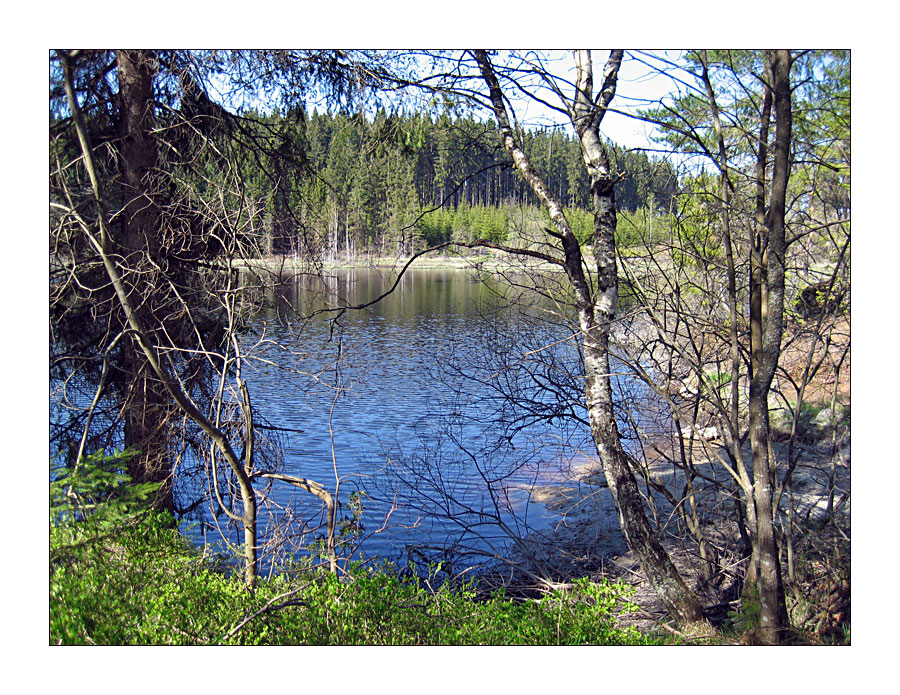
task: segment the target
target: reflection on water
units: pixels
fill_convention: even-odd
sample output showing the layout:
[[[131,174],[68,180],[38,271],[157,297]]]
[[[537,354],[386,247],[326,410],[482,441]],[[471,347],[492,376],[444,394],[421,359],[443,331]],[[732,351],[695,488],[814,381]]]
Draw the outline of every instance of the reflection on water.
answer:
[[[481,282],[466,270],[410,270],[394,292],[380,302],[361,310],[323,313],[301,321],[318,310],[368,302],[390,289],[394,276],[375,269],[333,270],[325,279],[301,278],[286,282],[272,299],[276,307],[255,317],[243,341],[246,348],[261,336],[272,342],[258,343],[243,370],[256,408],[274,430],[260,430],[263,436],[278,436],[284,454],[282,472],[310,478],[339,491],[340,517],[350,516],[353,498],[362,502],[362,553],[400,559],[407,544],[440,548],[498,550],[514,535],[524,535],[528,529],[546,527],[556,514],[529,500],[528,488],[557,478],[567,461],[590,449],[578,401],[583,390],[578,377],[578,354],[572,342],[559,341],[572,333],[566,326],[546,320],[547,314],[531,297],[525,307],[540,319],[530,320],[517,308],[501,308],[509,286],[489,279]],[[311,496],[286,484],[272,485],[270,510],[276,522],[288,518],[316,521],[320,507]]]

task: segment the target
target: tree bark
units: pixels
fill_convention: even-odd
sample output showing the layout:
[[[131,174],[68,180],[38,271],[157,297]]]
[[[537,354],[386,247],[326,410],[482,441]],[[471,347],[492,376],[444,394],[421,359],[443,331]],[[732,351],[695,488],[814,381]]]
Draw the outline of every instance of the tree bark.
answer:
[[[124,314],[126,323],[133,333],[148,369],[165,389],[175,404],[209,436],[228,463],[238,480],[242,498],[243,510],[239,518],[244,529],[245,583],[249,589],[254,586],[257,573],[257,517],[256,498],[251,479],[224,433],[213,425],[181,388],[177,380],[168,371],[159,356],[151,332],[144,324],[135,306],[109,249],[109,224],[86,127],[72,86],[72,70],[67,56],[63,54],[61,59],[65,77],[66,92],[81,146],[84,166],[92,183],[92,193],[98,209],[99,239],[84,220],[79,219],[85,235],[98,252]]]
[[[763,205],[765,184],[768,108],[764,108],[764,121],[761,130],[757,174],[757,213],[758,231],[752,243],[750,320],[751,330],[751,363],[749,404],[750,436],[754,475],[753,499],[756,516],[756,526],[753,533],[754,549],[745,595],[757,593],[760,607],[760,640],[766,643],[777,643],[787,620],[778,545],[775,533],[773,500],[775,491],[776,462],[772,459],[768,409],[768,397],[778,360],[783,330],[783,315],[785,276],[785,219],[786,191],[790,172],[792,119],[790,82],[789,78],[791,59],[788,50],[766,51],[767,105],[774,102],[775,132],[774,164],[767,212]]]
[[[610,330],[617,311],[618,285],[614,235],[616,223],[615,201],[607,156],[599,136],[600,121],[615,92],[616,75],[624,52],[613,50],[605,72],[604,85],[595,102],[592,97],[592,77],[589,51],[577,51],[578,77],[576,99],[568,105],[571,119],[581,142],[584,162],[590,176],[595,220],[593,242],[598,285],[593,292],[585,275],[581,249],[559,202],[516,141],[503,101],[502,91],[486,52],[480,49],[475,56],[490,92],[491,101],[504,146],[521,173],[548,211],[555,228],[547,232],[560,241],[565,258],[564,267],[574,290],[584,352],[586,387],[585,395],[592,435],[616,506],[623,533],[655,590],[674,619],[681,627],[705,624],[700,603],[684,582],[659,540],[646,515],[639,489],[626,453],[622,448],[614,413],[608,345]]]
[[[155,70],[155,58],[152,52],[141,50],[119,50],[116,54],[119,89],[119,164],[123,199],[122,230],[115,246],[124,259],[123,266],[133,272],[122,273],[130,299],[146,328],[155,324],[148,318],[154,306],[152,277],[136,270],[148,268],[147,260],[159,260],[159,219],[151,178],[159,162],[152,134],[154,123],[153,83]],[[125,368],[129,382],[124,418],[125,446],[140,451],[129,463],[129,472],[134,483],[153,482],[162,484],[153,503],[156,508],[175,510],[167,430],[170,399],[165,388],[147,366],[139,345],[135,343],[134,348],[126,357]]]
[[[715,130],[720,181],[719,195],[722,247],[726,262],[727,293],[729,312],[729,338],[731,365],[730,403],[725,434],[733,457],[742,496],[736,497],[737,521],[746,552],[752,558],[756,557],[755,543],[756,511],[753,501],[753,485],[741,447],[740,432],[739,397],[740,371],[741,367],[737,283],[737,275],[732,237],[731,213],[733,185],[724,134],[718,104],[710,77],[707,50],[701,50],[700,55],[703,81]],[[763,123],[768,122],[767,107],[763,106]],[[755,565],[752,560],[749,565],[755,578]],[[745,529],[745,518],[749,534]]]

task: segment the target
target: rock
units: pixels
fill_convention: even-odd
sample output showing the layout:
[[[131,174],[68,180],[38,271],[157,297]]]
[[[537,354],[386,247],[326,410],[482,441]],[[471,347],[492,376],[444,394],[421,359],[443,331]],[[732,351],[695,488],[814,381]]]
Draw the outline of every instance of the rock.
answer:
[[[802,290],[796,300],[795,307],[800,316],[805,319],[812,319],[824,314],[832,314],[838,311],[843,297],[843,290],[837,285],[830,287],[830,280],[825,280],[811,284]]]
[[[688,398],[696,396],[700,391],[694,386],[684,383],[679,390],[679,395]]]
[[[682,435],[684,439],[691,439],[709,441],[720,439],[720,435],[717,427],[713,426],[708,427],[700,427],[696,428],[686,427],[682,429]]]
[[[837,407],[833,415],[830,408],[826,407],[817,413],[811,422],[812,425],[824,427],[829,426],[836,426],[843,420],[844,416],[843,408]]]

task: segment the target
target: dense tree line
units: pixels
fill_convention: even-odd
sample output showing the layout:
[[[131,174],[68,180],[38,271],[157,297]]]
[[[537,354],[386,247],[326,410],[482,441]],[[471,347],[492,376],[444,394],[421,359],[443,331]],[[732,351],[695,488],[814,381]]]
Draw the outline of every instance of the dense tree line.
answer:
[[[500,243],[511,230],[511,209],[537,206],[539,202],[524,180],[499,151],[496,125],[465,115],[417,113],[397,115],[381,109],[369,117],[364,113],[317,113],[298,109],[286,114],[247,113],[242,122],[259,138],[273,140],[273,159],[246,158],[243,173],[251,188],[266,206],[266,229],[270,232],[269,253],[297,253],[302,239],[318,238],[319,251],[333,259],[338,255],[410,253],[427,246],[454,240],[486,239]],[[554,129],[523,131],[524,148],[563,205],[574,210],[589,210],[589,186],[577,137]],[[618,204],[625,213],[643,209],[671,211],[678,184],[670,163],[653,161],[645,152],[629,151],[610,143]],[[301,165],[302,174],[292,179],[285,166],[287,160]]]

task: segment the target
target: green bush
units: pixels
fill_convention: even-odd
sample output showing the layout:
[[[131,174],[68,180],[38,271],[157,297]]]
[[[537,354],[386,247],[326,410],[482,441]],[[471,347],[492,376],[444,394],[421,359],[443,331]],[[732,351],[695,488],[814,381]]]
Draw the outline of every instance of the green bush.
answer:
[[[132,484],[127,471],[127,462],[137,453],[131,450],[107,454],[101,451],[83,457],[74,467],[68,467],[58,459],[51,462],[50,475],[50,504],[51,524],[93,518],[94,526],[102,526],[104,522],[116,523],[132,512],[144,509],[161,483]]]
[[[702,386],[704,392],[710,392],[708,393],[718,392],[720,397],[724,397],[731,385],[732,375],[730,372],[724,372],[714,371],[705,373],[705,381]]]
[[[49,643],[54,644],[186,645],[194,644],[426,645],[647,644],[653,641],[635,630],[616,627],[616,616],[629,608],[627,587],[578,579],[570,590],[553,592],[538,600],[514,600],[501,591],[484,598],[478,595],[475,585],[438,585],[434,578],[399,573],[389,564],[375,568],[356,563],[340,578],[307,561],[259,583],[253,593],[245,590],[240,574],[220,558],[206,557],[173,527],[170,515],[145,513],[122,519],[116,528],[90,529],[94,520],[57,522],[51,526]]]
[[[75,469],[51,470],[50,579],[50,644],[371,644],[394,645],[425,644],[644,644],[652,641],[635,630],[616,627],[617,616],[633,607],[628,603],[629,589],[623,585],[577,580],[569,590],[553,592],[537,600],[512,600],[502,590],[483,598],[473,584],[437,583],[435,567],[426,578],[409,571],[402,574],[389,564],[376,567],[355,563],[339,578],[308,560],[297,563],[248,592],[238,571],[221,557],[212,556],[195,547],[177,529],[171,514],[148,511],[146,501],[153,487],[132,486],[123,467],[127,454],[87,456]]]
[[[402,577],[389,566],[374,568],[355,565],[340,579],[319,568],[305,567],[262,581],[253,593],[246,592],[239,577],[201,557],[166,521],[148,517],[123,527],[116,536],[96,536],[91,543],[69,549],[65,562],[58,552],[50,573],[50,643],[55,644],[224,644],[405,645],[647,644],[653,641],[635,630],[616,627],[616,616],[626,608],[627,590],[623,586],[578,580],[569,591],[556,591],[538,600],[513,600],[501,592],[479,599],[474,586],[433,586],[431,582],[414,576]],[[269,607],[233,633],[229,633],[249,616]],[[57,545],[61,536],[53,532],[50,544]]]

